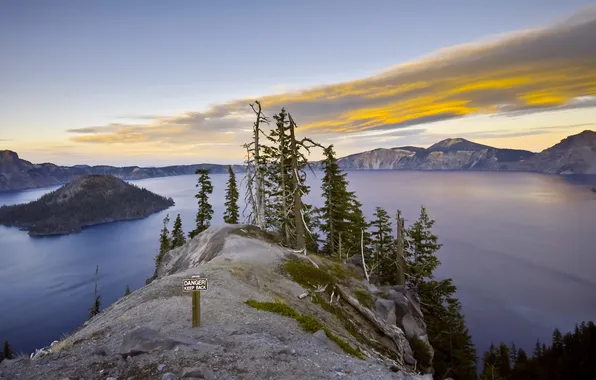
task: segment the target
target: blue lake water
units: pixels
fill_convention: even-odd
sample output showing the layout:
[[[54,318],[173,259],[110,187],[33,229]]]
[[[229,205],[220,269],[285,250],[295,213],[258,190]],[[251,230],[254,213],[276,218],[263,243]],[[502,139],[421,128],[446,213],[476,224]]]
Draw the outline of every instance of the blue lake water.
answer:
[[[407,224],[417,218],[420,206],[425,204],[431,217],[436,220],[435,230],[444,246],[439,253],[442,263],[436,275],[454,279],[479,356],[492,341],[515,341],[517,346],[531,349],[537,338],[548,341],[554,328],[568,330],[583,320],[596,320],[596,195],[584,186],[557,177],[525,173],[493,173],[360,171],[348,173],[350,188],[358,194],[367,216],[371,217],[376,206],[384,207],[393,215],[398,207],[404,212]],[[196,212],[195,175],[133,181],[138,185],[176,200],[174,207],[139,221],[119,222],[89,228],[79,234],[56,237],[32,238],[15,228],[0,227],[0,341],[9,340],[16,351],[30,352],[74,330],[85,321],[93,299],[95,265],[99,265],[99,289],[104,306],[120,298],[128,285],[134,290],[144,285],[144,280],[152,274],[162,220],[168,212],[172,220],[180,212],[186,232],[192,229]],[[215,210],[213,224],[222,223],[226,175],[211,175],[215,190],[211,198]],[[21,192],[0,193],[0,205],[32,201],[55,187]],[[320,206],[320,179],[311,179],[312,193],[306,200]]]

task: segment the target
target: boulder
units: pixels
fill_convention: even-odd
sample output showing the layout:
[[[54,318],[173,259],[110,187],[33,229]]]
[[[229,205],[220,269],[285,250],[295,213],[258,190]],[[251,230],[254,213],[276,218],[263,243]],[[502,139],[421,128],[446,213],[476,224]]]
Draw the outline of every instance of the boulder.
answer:
[[[389,324],[394,325],[396,324],[395,304],[394,301],[380,298],[375,301],[375,307],[377,315],[384,321]]]
[[[124,357],[132,356],[155,351],[160,351],[173,349],[178,345],[191,345],[199,343],[186,340],[169,338],[162,335],[157,331],[146,327],[140,327],[135,329],[125,336],[122,342],[119,353]]]
[[[406,314],[408,315],[403,316],[401,320],[401,326],[408,340],[415,338],[419,339],[427,334],[425,330],[420,326],[416,320],[411,314]]]

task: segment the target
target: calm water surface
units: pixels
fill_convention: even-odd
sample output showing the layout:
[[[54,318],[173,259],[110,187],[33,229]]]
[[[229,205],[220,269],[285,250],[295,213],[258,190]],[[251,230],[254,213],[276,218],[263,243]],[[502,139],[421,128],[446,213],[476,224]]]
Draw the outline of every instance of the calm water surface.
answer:
[[[596,195],[583,186],[567,182],[560,178],[526,173],[487,173],[364,171],[348,173],[350,185],[364,205],[366,216],[371,217],[376,206],[384,207],[393,215],[398,207],[403,211],[408,222],[416,219],[421,204],[425,205],[431,217],[436,220],[435,230],[444,246],[438,254],[442,262],[437,276],[453,278],[479,355],[493,341],[515,341],[517,346],[531,349],[537,338],[548,340],[555,326],[567,331],[582,320],[596,320]],[[120,222],[93,227],[75,235],[56,237],[32,238],[17,229],[0,226],[0,341],[9,340],[17,351],[32,351],[74,330],[85,321],[93,299],[94,266],[99,265],[99,289],[105,306],[123,296],[127,284],[134,290],[144,285],[144,280],[152,274],[162,220],[168,212],[172,220],[180,212],[186,232],[192,228],[196,211],[195,192],[196,175],[134,181],[138,185],[162,195],[174,198],[176,206],[140,221]],[[211,175],[215,189],[211,199],[215,209],[214,224],[222,222],[226,175]],[[30,201],[55,188],[0,194],[0,204],[12,204]],[[320,206],[319,179],[313,179],[309,202]]]

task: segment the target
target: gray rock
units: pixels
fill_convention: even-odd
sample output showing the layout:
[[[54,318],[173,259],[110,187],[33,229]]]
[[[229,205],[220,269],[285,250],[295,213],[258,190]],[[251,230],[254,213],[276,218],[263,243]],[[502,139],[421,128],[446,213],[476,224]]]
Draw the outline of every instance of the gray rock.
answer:
[[[319,347],[323,347],[331,350],[337,353],[343,353],[343,350],[334,342],[329,339],[326,334],[323,330],[319,330],[312,335],[311,342]]]
[[[387,297],[395,303],[395,311],[397,319],[400,320],[402,317],[410,312],[409,305],[409,301],[403,294],[399,293],[393,289],[390,289],[387,293]]]
[[[347,261],[347,263],[361,268],[362,266],[362,259],[361,255],[352,255]]]
[[[102,356],[106,356],[107,354],[104,348],[98,348],[94,350],[92,354],[95,355]]]
[[[381,292],[381,290],[376,286],[373,284],[367,283],[365,284],[368,290],[371,294],[376,296],[380,294]]]
[[[162,376],[161,380],[174,380],[178,379],[178,376],[176,374],[169,372],[167,373],[166,373]]]
[[[418,323],[411,314],[409,314],[404,316],[401,320],[401,324],[403,328],[405,334],[408,339],[418,338],[426,335],[426,331],[421,328]]]
[[[174,339],[165,337],[157,331],[146,327],[140,327],[135,329],[124,337],[123,341],[120,348],[120,353],[123,357],[130,356],[157,351],[169,350],[172,349],[178,345],[190,345],[199,343],[183,339]]]
[[[412,309],[412,314],[415,316],[423,317],[423,316],[420,305],[420,300],[418,295],[415,291],[411,290],[406,291],[406,296],[410,303],[410,305]]]
[[[375,308],[377,313],[382,320],[389,324],[395,325],[396,323],[395,305],[394,301],[380,298],[375,301]]]
[[[160,364],[158,367],[158,371],[161,371],[159,372],[163,371],[166,366],[164,365],[166,364]]]
[[[106,380],[117,380],[117,378],[113,377],[110,377],[106,378]]]
[[[392,290],[400,294],[404,295],[406,294],[406,290],[404,286],[402,285],[395,285],[391,287],[391,291]]]
[[[197,367],[193,368],[184,368],[181,375],[182,378],[196,378],[208,380],[215,380],[215,375],[208,369],[206,368]]]

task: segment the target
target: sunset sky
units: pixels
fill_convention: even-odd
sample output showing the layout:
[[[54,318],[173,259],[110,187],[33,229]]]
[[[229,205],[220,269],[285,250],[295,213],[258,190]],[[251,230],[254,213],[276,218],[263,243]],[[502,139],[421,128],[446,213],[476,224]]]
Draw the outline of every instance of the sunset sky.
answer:
[[[461,137],[492,146],[539,151],[585,129],[596,130],[596,9],[593,0],[411,1],[383,0],[228,1],[172,0],[33,1],[5,0],[0,2],[0,149],[11,149],[29,161],[63,164],[162,165],[198,163],[241,163],[245,151],[240,145],[249,140],[253,119],[249,103],[259,99],[270,117],[284,106],[298,123],[300,135],[308,136],[324,144],[334,144],[339,156],[376,148],[412,145],[425,147],[447,137]]]

